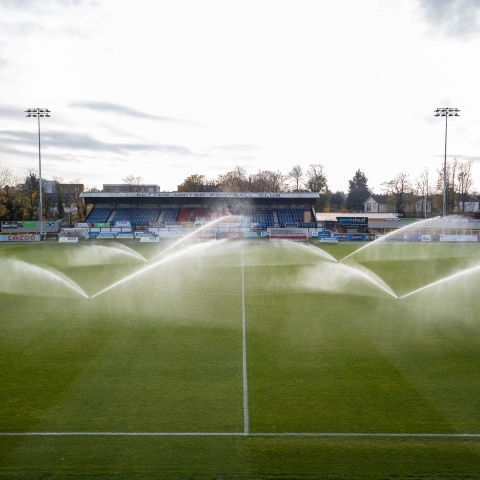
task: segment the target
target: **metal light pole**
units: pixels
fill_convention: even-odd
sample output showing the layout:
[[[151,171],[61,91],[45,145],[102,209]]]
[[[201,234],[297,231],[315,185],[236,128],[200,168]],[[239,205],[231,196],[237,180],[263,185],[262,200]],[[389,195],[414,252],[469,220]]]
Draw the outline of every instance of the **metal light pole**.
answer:
[[[445,108],[437,108],[434,112],[434,116],[439,117],[445,117],[446,121],[445,126],[445,143],[444,164],[444,168],[443,181],[444,185],[443,202],[443,217],[446,218],[446,163],[447,141],[447,121],[449,116],[459,116],[458,112],[461,110],[454,108],[447,107]]]
[[[39,210],[40,232],[40,239],[42,239],[43,232],[42,217],[42,183],[41,160],[40,133],[40,117],[50,117],[50,110],[42,108],[36,108],[32,109],[28,109],[25,113],[27,113],[27,117],[38,117],[38,137],[39,159]]]

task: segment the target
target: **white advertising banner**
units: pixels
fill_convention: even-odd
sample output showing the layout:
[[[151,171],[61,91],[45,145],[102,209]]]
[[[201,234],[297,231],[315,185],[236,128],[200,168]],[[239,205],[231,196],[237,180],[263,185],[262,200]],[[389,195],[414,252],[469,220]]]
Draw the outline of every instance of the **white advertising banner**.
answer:
[[[141,243],[158,243],[159,241],[159,237],[141,237],[140,240]]]
[[[60,237],[58,241],[60,242],[58,243],[78,243],[78,237]]]
[[[422,242],[426,242],[431,241],[431,235],[421,235],[421,240]]]
[[[478,240],[478,236],[476,235],[440,235],[440,241],[447,242],[477,242]]]

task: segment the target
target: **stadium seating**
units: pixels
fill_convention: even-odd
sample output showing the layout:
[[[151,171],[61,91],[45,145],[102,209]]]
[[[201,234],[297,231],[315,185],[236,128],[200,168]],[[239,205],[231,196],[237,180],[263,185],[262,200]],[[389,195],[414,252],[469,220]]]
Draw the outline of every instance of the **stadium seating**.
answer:
[[[158,221],[157,220],[160,214],[161,210],[157,208],[119,208],[116,212],[111,221],[131,221],[133,225],[140,224],[144,225],[150,222]]]
[[[191,212],[190,208],[182,208],[179,213],[177,222],[185,222],[189,221],[190,216],[190,212]]]
[[[164,210],[164,214],[162,218],[162,222],[177,222],[177,217],[178,219],[180,209],[178,208],[168,208]]]
[[[193,221],[194,221],[199,217],[203,217],[208,219],[211,215],[211,213],[210,209],[202,208],[197,208],[193,210]]]
[[[315,222],[304,222],[304,209],[277,209],[276,211],[278,216],[279,222],[281,226],[285,226],[285,224],[295,224],[293,223],[299,224],[299,226],[305,227],[309,226],[311,227],[315,227]]]
[[[109,217],[112,212],[112,208],[102,208],[96,207],[91,210],[85,221],[87,222],[98,223],[103,223],[107,221]]]

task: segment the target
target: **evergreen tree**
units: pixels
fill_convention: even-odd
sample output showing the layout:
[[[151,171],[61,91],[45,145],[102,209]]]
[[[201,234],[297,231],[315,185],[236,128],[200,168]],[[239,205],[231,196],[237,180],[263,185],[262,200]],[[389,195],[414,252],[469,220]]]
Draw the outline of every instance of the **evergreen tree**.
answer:
[[[354,212],[357,211],[363,212],[364,208],[363,202],[370,196],[371,192],[367,184],[368,180],[363,172],[359,168],[355,174],[353,178],[349,182],[349,189],[347,199],[347,209]]]
[[[61,185],[57,180],[55,183],[56,192],[58,196],[58,201],[57,212],[58,210],[57,217],[59,219],[63,219],[65,214],[64,201],[63,195],[64,195],[63,189]]]

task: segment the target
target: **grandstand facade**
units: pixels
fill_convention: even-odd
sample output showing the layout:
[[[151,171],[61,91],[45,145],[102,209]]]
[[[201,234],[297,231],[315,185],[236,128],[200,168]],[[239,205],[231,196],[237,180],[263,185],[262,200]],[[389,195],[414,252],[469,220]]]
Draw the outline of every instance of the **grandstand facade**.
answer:
[[[191,227],[214,220],[224,221],[233,224],[258,228],[279,227],[316,228],[315,203],[319,197],[319,193],[267,193],[204,192],[86,192],[81,194],[87,206],[88,214],[84,222],[89,226],[103,228],[118,226],[130,226],[134,229],[152,228],[166,226]]]

